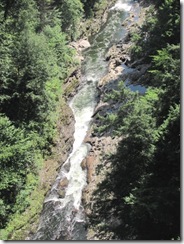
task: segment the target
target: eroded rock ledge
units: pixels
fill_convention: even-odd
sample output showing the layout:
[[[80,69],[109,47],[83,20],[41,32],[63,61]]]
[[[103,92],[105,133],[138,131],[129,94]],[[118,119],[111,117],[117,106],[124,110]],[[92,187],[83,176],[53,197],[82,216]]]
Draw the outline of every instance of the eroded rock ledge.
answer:
[[[106,93],[111,93],[117,86],[120,80],[124,80],[129,79],[133,83],[138,82],[141,77],[145,74],[150,65],[142,62],[142,60],[137,60],[136,62],[132,62],[129,52],[132,44],[129,37],[129,31],[136,28],[142,24],[144,20],[145,14],[145,9],[140,9],[139,7],[140,11],[136,11],[136,9],[131,10],[129,18],[126,19],[122,25],[127,28],[127,34],[125,38],[118,43],[112,46],[108,51],[105,58],[108,63],[108,73],[100,80],[98,84],[99,96],[99,101],[94,112],[93,117],[93,122],[92,126],[85,139],[85,141],[91,145],[91,150],[89,154],[86,158],[82,163],[83,168],[87,167],[87,179],[88,183],[84,191],[83,196],[83,203],[86,213],[87,217],[87,221],[89,224],[87,230],[88,230],[87,239],[90,240],[111,240],[111,233],[100,233],[98,226],[92,227],[90,225],[90,220],[93,216],[93,206],[96,200],[95,192],[97,189],[98,183],[102,182],[105,176],[106,171],[110,170],[110,164],[107,160],[105,155],[116,152],[117,146],[122,137],[117,137],[113,136],[112,129],[106,131],[101,133],[96,131],[95,128],[101,126],[102,122],[98,118],[98,114],[101,116],[105,115],[108,110],[115,110],[120,105],[112,101],[104,102],[104,97]],[[98,175],[98,168],[103,168]],[[105,168],[103,166],[105,161]]]
[[[57,124],[58,137],[55,140],[55,146],[53,150],[52,156],[44,162],[44,166],[39,175],[39,185],[38,190],[46,195],[53,184],[58,174],[59,169],[68,157],[72,149],[74,140],[74,128],[75,120],[71,109],[68,104],[68,102],[76,93],[79,86],[81,74],[81,62],[83,61],[82,52],[85,48],[89,48],[90,44],[87,37],[88,37],[98,32],[107,19],[107,11],[110,5],[114,3],[117,0],[112,0],[114,1],[107,2],[105,8],[98,12],[95,17],[94,21],[84,21],[84,27],[81,33],[81,39],[76,42],[69,45],[76,50],[76,60],[78,60],[78,64],[73,68],[67,78],[64,82],[63,89],[63,93],[57,113],[59,113],[59,118]],[[21,234],[21,240],[31,240],[31,236],[33,236],[38,227],[39,215],[41,210],[39,205],[38,212],[29,221],[28,225],[18,230]],[[66,179],[65,181],[61,182],[60,187],[62,189],[67,186],[68,182]],[[13,233],[11,238],[14,239]]]

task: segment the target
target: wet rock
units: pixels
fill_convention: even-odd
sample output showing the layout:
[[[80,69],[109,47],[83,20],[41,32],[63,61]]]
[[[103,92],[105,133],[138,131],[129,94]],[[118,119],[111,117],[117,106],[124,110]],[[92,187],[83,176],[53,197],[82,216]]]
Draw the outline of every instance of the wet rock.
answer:
[[[73,46],[74,50],[75,48],[78,53],[84,50],[85,49],[89,48],[91,46],[88,40],[84,39],[81,39],[75,42],[71,42],[70,45],[72,48]]]
[[[101,111],[110,104],[106,103],[101,103],[99,104],[98,104],[95,110],[93,115],[91,116],[94,117]]]
[[[87,180],[88,182],[92,180],[94,167],[95,164],[94,164],[96,160],[95,156],[91,155],[93,156],[89,156],[86,158],[87,172]]]
[[[110,71],[109,69],[109,73],[102,78],[98,83],[98,86],[99,88],[104,87],[107,85],[108,85],[109,82],[112,82],[118,79],[122,73],[123,69],[123,67],[121,66],[116,67],[116,69],[112,64]],[[108,92],[104,90],[103,90],[102,92]]]
[[[115,68],[115,71],[116,75],[120,75],[123,71],[125,69],[121,66],[119,66]]]
[[[64,165],[64,168],[68,173],[70,169],[70,161],[68,161],[67,164]]]
[[[117,45],[113,45],[108,51],[106,55],[105,56],[106,61],[108,61],[114,57],[115,57],[117,53],[116,46]]]
[[[131,81],[133,82],[137,81],[136,82],[142,77],[140,76],[143,76],[151,65],[149,64],[144,64],[137,66],[128,76]]]
[[[87,167],[86,163],[87,165],[86,158],[81,162],[81,166],[82,170],[85,170]]]
[[[90,47],[91,46],[88,40],[80,39],[82,40],[79,40],[78,44],[78,48],[82,50],[83,50]]]
[[[65,189],[59,189],[57,192],[60,198],[64,198],[65,196]]]
[[[68,185],[69,181],[67,178],[65,178],[61,180],[59,184],[59,187],[62,188],[66,187]]]
[[[86,215],[88,216],[92,214],[92,210],[88,208],[87,210],[86,208]]]
[[[122,51],[125,53],[127,53],[131,45],[129,42],[129,44],[125,43],[122,45]]]
[[[60,118],[57,124],[57,128],[59,135],[56,142],[56,147],[57,153],[59,156],[60,165],[61,165],[65,162],[68,157],[70,152],[71,152],[74,140],[74,127],[75,121],[72,110],[71,109],[64,100],[60,108],[59,115],[60,113]]]
[[[68,185],[69,181],[67,178],[62,179],[59,183],[58,190],[57,188],[57,193],[58,193],[60,198],[64,198],[65,196],[65,190]]]
[[[127,27],[129,22],[129,18],[128,18],[124,20],[122,24],[123,27]]]

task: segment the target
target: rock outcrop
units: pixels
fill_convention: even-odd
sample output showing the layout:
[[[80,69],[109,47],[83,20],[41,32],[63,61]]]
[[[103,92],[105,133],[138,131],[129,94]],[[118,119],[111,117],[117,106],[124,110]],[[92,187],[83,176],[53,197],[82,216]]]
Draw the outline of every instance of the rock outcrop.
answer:
[[[57,140],[57,144],[56,147],[57,153],[59,160],[60,163],[58,164],[62,165],[65,162],[69,155],[72,149],[73,144],[74,140],[74,135],[73,137],[74,131],[74,127],[75,121],[72,110],[71,109],[65,101],[63,100],[60,110],[60,120],[58,121],[58,125],[57,125],[59,136]]]
[[[59,170],[68,157],[72,149],[73,144],[74,140],[73,133],[74,135],[74,125],[75,121],[72,110],[70,108],[67,102],[75,95],[79,86],[81,73],[80,69],[81,67],[81,62],[83,61],[82,52],[86,48],[90,47],[90,44],[86,37],[87,36],[91,36],[99,31],[103,23],[105,23],[107,19],[107,12],[110,4],[111,4],[117,0],[112,0],[114,1],[107,2],[104,9],[97,12],[92,21],[85,20],[84,25],[84,29],[81,34],[81,39],[76,42],[70,43],[70,47],[74,48],[76,51],[76,56],[75,58],[78,63],[79,64],[72,68],[68,77],[64,82],[63,87],[63,98],[61,98],[60,105],[58,109],[59,117],[57,124],[57,137],[55,140],[55,145],[52,149],[52,156],[46,160],[45,159],[44,165],[39,174],[39,185],[38,190],[46,195],[53,184],[57,176]],[[30,236],[31,237],[35,232],[38,226],[39,215],[41,211],[40,205],[39,208],[33,218],[29,220],[28,226],[21,228],[19,231],[23,237],[27,240],[31,240]],[[60,183],[60,197],[63,197],[65,187],[69,184],[67,179],[63,179]],[[82,166],[85,171],[87,164],[89,168],[90,166],[89,160],[84,161]],[[91,171],[88,172],[91,174]]]
[[[90,18],[84,22],[81,22],[80,27],[80,34],[81,38],[85,38],[87,36],[89,37],[99,32],[103,24],[107,21],[109,8],[118,0],[112,0],[110,1],[99,1],[98,6],[94,8],[96,9],[95,10],[93,18]]]
[[[71,42],[70,45],[71,47],[75,48],[77,52],[80,52],[86,49],[87,48],[89,48],[91,46],[88,40],[87,39],[87,38],[83,39],[79,39],[79,40],[75,42]]]
[[[119,81],[129,79],[132,83],[136,83],[146,72],[149,67],[149,64],[145,64],[140,60],[132,63],[131,58],[129,52],[132,44],[129,38],[129,32],[131,28],[136,28],[137,24],[135,24],[135,21],[140,24],[141,23],[139,19],[140,12],[135,9],[130,13],[130,17],[122,24],[127,27],[127,34],[125,38],[118,43],[112,46],[108,51],[104,59],[108,62],[108,73],[99,81],[98,85],[99,93],[99,101],[96,107],[95,111],[93,115],[93,122],[92,126],[85,139],[85,142],[88,142],[91,146],[90,152],[86,158],[83,162],[83,166],[87,167],[87,178],[88,184],[85,189],[83,195],[83,202],[87,217],[90,224],[90,220],[93,214],[93,207],[96,202],[96,194],[95,192],[98,188],[98,184],[103,181],[104,178],[107,171],[111,170],[110,167],[110,162],[108,162],[106,155],[116,152],[117,146],[119,142],[124,138],[122,137],[117,137],[113,135],[113,125],[105,131],[101,132],[95,129],[95,127],[100,128],[98,127],[103,126],[103,122],[99,120],[98,115],[103,116],[109,111],[115,111],[119,106],[118,102],[114,103],[113,101],[104,102],[104,97],[106,93],[110,94],[112,90],[117,88]],[[106,233],[99,233],[99,229],[98,226],[92,228],[89,223],[88,229],[87,240],[110,240],[111,236]],[[100,173],[99,175],[98,171],[101,167]]]

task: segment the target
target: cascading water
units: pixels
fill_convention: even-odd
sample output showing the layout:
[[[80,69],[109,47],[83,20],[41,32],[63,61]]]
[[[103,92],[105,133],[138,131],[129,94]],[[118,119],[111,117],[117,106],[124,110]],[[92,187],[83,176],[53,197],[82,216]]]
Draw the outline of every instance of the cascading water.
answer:
[[[132,5],[131,1],[120,0],[110,9],[107,23],[104,25],[99,33],[93,37],[92,44],[90,48],[83,52],[85,59],[82,65],[82,69],[81,88],[69,104],[73,111],[75,118],[75,129],[73,150],[69,157],[62,167],[56,180],[44,202],[43,210],[40,219],[39,227],[36,234],[34,235],[33,240],[86,240],[85,221],[85,214],[81,203],[82,191],[86,184],[86,172],[81,167],[81,162],[87,155],[90,149],[90,145],[83,143],[84,138],[90,125],[92,115],[96,104],[97,96],[97,91],[96,84],[105,73],[107,69],[107,62],[105,62],[104,57],[107,49],[114,43],[122,39],[125,34],[125,29],[123,29],[121,25],[123,20],[128,16],[128,12]]]
[[[124,1],[120,0],[109,10],[119,10],[117,11],[121,10],[130,11],[131,7],[132,6],[128,4],[127,1]]]

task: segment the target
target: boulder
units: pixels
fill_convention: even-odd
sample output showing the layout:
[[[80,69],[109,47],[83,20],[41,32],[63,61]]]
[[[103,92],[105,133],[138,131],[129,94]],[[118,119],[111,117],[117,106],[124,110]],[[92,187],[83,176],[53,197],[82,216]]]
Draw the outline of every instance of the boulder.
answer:
[[[67,186],[69,182],[69,181],[66,177],[60,181],[59,186],[61,188],[63,188]]]
[[[86,158],[82,160],[84,161],[81,162],[81,166],[82,170],[85,170],[87,166],[86,165]]]
[[[60,189],[56,192],[58,192],[60,198],[64,198],[65,196],[65,189]]]
[[[116,57],[117,53],[117,49],[116,45],[113,45],[108,51],[106,55],[105,56],[105,60],[108,61],[113,58]]]
[[[138,66],[129,74],[129,79],[134,82],[134,81],[138,81],[139,78],[146,73],[147,70],[150,66],[150,64],[142,64]]]
[[[80,53],[82,51],[90,47],[91,46],[88,40],[84,39],[81,39],[76,42],[72,42],[70,43],[70,47],[74,48],[77,52],[78,53],[77,56],[78,59],[83,60],[83,58]]]
[[[115,72],[117,76],[121,75],[124,69],[121,65],[119,67],[118,65],[115,69]]]
[[[91,46],[88,40],[82,39],[80,41],[79,39],[78,46],[79,48],[84,49],[89,48]]]

